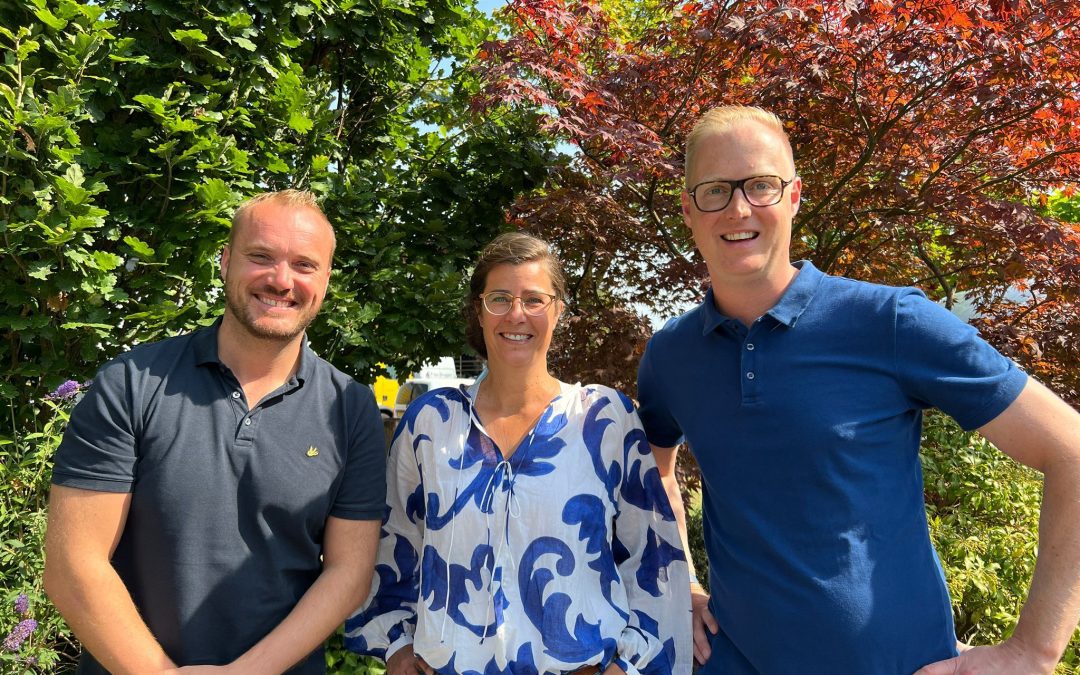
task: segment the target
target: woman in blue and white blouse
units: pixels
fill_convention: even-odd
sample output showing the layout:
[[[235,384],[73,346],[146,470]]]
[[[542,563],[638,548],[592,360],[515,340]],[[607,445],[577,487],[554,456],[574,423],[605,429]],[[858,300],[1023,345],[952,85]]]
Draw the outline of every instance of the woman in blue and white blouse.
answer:
[[[692,659],[688,570],[677,527],[647,442],[630,399],[607,386],[563,384],[548,372],[547,355],[553,332],[564,308],[565,280],[561,267],[545,242],[520,232],[500,235],[484,249],[475,267],[465,312],[469,342],[487,361],[487,373],[468,389],[435,389],[415,401],[400,421],[388,465],[388,507],[370,599],[346,624],[346,645],[352,650],[386,659],[390,675],[418,673],[508,675],[551,673],[689,673]]]

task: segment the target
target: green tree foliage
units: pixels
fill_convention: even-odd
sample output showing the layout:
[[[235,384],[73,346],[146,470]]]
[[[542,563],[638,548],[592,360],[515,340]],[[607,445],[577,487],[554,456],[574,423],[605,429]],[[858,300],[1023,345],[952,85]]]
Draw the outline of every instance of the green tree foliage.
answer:
[[[683,143],[694,121],[707,109],[723,104],[762,105],[785,119],[803,186],[801,207],[793,225],[793,256],[812,260],[821,270],[869,281],[918,286],[950,306],[961,291],[985,318],[979,327],[990,341],[1073,403],[1080,404],[1080,227],[1028,206],[1033,197],[1057,188],[1074,190],[1080,158],[1080,4],[1066,0],[1026,3],[966,0],[903,0],[895,2],[841,2],[837,0],[656,0],[511,0],[504,11],[507,35],[488,46],[486,102],[542,108],[547,129],[577,149],[565,167],[551,173],[543,191],[518,200],[513,211],[517,224],[554,240],[572,268],[584,334],[617,333],[624,344],[639,338],[641,328],[611,309],[645,307],[662,316],[675,304],[700,299],[707,270],[692,246],[680,212]],[[622,367],[624,380],[632,380],[634,349],[623,349],[616,360],[609,339],[576,342],[586,348],[564,356],[583,377]]]
[[[9,0],[0,7],[0,226],[3,248],[0,278],[0,395],[15,402],[17,426],[26,424],[33,411],[29,401],[67,378],[86,379],[102,361],[129,346],[207,322],[221,306],[216,264],[234,206],[254,191],[305,186],[321,194],[339,238],[334,290],[311,336],[316,349],[364,380],[381,360],[404,370],[415,369],[424,358],[455,352],[462,343],[455,313],[461,272],[476,249],[503,225],[502,209],[517,193],[540,180],[545,153],[528,114],[471,114],[467,100],[477,88],[463,64],[489,29],[487,21],[463,0],[210,1],[78,2],[74,0]]]
[[[339,238],[330,298],[309,334],[317,351],[362,380],[372,376],[379,360],[407,372],[427,359],[462,349],[458,312],[462,272],[480,246],[504,226],[503,209],[519,193],[542,180],[548,147],[537,138],[532,114],[491,109],[476,115],[468,104],[479,87],[464,65],[491,28],[468,0],[169,0],[6,0],[0,4],[0,397],[3,422],[0,426],[0,627],[5,635],[24,615],[13,603],[24,592],[37,627],[16,652],[3,652],[2,672],[61,672],[76,650],[71,637],[40,591],[41,549],[52,456],[68,409],[42,397],[65,379],[84,381],[106,360],[131,346],[208,323],[219,312],[222,298],[216,263],[234,208],[246,197],[261,190],[303,186],[320,194]],[[327,658],[338,672],[366,672],[370,665],[340,650],[340,636]]]
[[[1065,222],[1076,223],[1080,223],[1080,194],[1066,194],[1063,192],[1057,192],[1047,198],[1045,208],[1047,214]]]

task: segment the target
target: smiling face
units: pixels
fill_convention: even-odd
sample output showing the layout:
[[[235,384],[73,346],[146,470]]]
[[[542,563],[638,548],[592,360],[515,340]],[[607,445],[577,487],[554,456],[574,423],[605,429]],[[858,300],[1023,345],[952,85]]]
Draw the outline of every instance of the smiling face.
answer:
[[[553,333],[562,309],[562,302],[557,300],[549,305],[544,312],[534,317],[524,312],[520,301],[514,300],[509,312],[502,315],[493,315],[484,308],[482,302],[477,302],[475,308],[478,313],[489,363],[494,367],[498,365],[515,367],[542,366],[546,369],[546,360]],[[538,292],[550,295],[557,295],[546,265],[543,261],[530,261],[518,265],[502,264],[492,267],[485,280],[484,294],[495,291],[502,291],[519,297]]]
[[[785,285],[792,273],[789,257],[792,220],[798,210],[802,182],[797,178],[787,187],[778,204],[766,207],[751,207],[740,190],[736,190],[725,209],[715,212],[703,212],[697,209],[688,191],[682,192],[682,209],[685,221],[692,232],[696,246],[706,262],[714,287],[760,283]],[[708,180],[739,180],[753,176],[774,175],[787,180],[794,176],[794,168],[788,143],[773,130],[756,121],[738,121],[727,128],[701,137],[691,165],[687,167],[687,184],[692,186]]]
[[[233,234],[232,241],[223,251],[221,265],[227,304],[224,321],[234,324],[253,337],[288,342],[300,335],[316,316],[327,291],[333,250],[333,233],[329,223],[313,208],[266,201],[253,206]]]

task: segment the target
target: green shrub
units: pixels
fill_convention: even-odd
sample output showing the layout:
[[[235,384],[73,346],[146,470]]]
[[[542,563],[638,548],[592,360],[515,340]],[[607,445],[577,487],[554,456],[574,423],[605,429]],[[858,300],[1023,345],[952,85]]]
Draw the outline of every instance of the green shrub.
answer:
[[[52,468],[51,459],[61,437],[78,385],[71,383],[66,394],[42,398],[34,403],[43,414],[34,416],[46,420],[41,428],[15,434],[13,439],[0,439],[0,533],[0,580],[0,634],[9,635],[23,621],[32,620],[36,622],[34,630],[16,646],[7,644],[0,648],[0,673],[53,673],[71,669],[79,650],[72,634],[44,594],[42,581],[44,536],[46,521],[46,503]],[[17,610],[16,602],[20,595],[26,595],[26,611]]]
[[[376,659],[364,657],[349,651],[344,646],[344,627],[342,626],[329,639],[326,645],[326,656],[327,672],[332,674],[337,673],[352,675],[385,675],[386,670],[382,662]]]
[[[922,455],[927,512],[931,535],[944,568],[953,604],[957,635],[963,641],[973,644],[997,643],[1010,635],[1019,615],[1034,569],[1042,491],[1042,475],[1013,461],[977,434],[962,431],[947,415],[934,413],[927,415],[924,427]],[[1074,672],[1080,663],[1080,636],[1078,632],[1066,650],[1058,672]]]

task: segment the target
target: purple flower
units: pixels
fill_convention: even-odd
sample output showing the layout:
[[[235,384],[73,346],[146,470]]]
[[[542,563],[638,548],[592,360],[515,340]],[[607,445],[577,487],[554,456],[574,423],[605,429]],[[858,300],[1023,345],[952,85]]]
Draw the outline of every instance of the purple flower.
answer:
[[[7,636],[3,642],[3,648],[9,651],[18,651],[24,642],[33,632],[37,627],[37,621],[33,619],[25,619],[18,624]]]
[[[64,400],[72,398],[80,391],[83,385],[75,380],[66,380],[53,391],[48,394],[45,398],[48,400]]]
[[[16,599],[14,603],[14,608],[16,613],[21,616],[26,616],[29,611],[29,602],[28,597],[25,593],[21,593]]]

